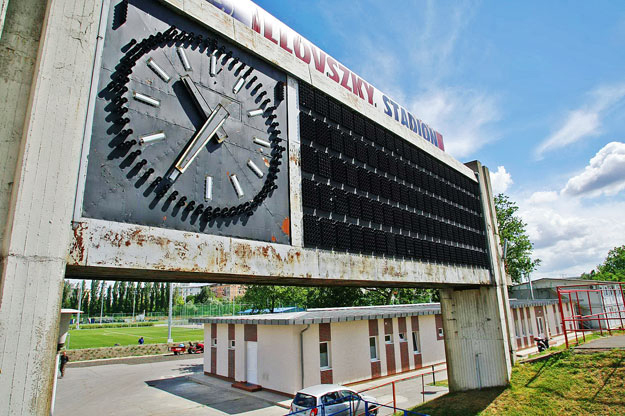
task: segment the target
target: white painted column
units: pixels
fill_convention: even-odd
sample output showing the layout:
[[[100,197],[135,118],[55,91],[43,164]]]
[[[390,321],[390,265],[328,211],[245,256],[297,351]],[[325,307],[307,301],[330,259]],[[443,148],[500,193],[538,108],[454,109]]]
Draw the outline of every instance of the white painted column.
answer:
[[[450,391],[459,391],[507,385],[510,379],[514,345],[511,341],[513,333],[513,319],[510,311],[505,271],[501,257],[496,218],[488,169],[476,161],[467,165],[477,173],[485,216],[488,246],[491,260],[491,285],[473,289],[458,290],[450,288],[441,290],[441,304],[445,341],[445,345]]]
[[[10,0],[4,16],[4,26],[0,43],[0,124],[0,276],[0,415],[44,415],[50,412],[60,312],[60,304],[66,260],[72,235],[71,222],[85,118],[90,86],[101,2],[94,0]]]

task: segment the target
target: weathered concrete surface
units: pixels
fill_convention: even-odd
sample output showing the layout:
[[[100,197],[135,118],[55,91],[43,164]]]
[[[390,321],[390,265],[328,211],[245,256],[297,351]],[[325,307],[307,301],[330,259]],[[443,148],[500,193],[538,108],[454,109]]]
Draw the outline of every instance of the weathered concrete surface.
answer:
[[[71,253],[68,263],[68,276],[96,276],[113,279],[139,279],[219,282],[220,281],[251,283],[295,284],[306,285],[334,284],[368,286],[420,286],[441,287],[445,285],[478,285],[491,283],[488,270],[409,261],[378,257],[355,255],[247,240],[90,219],[84,219],[75,227]]]
[[[512,338],[512,321],[507,292],[507,283],[500,250],[496,219],[488,170],[478,162],[471,162],[470,166],[478,173],[486,224],[489,251],[491,260],[491,285],[473,289],[458,290],[451,288],[445,288],[440,291],[450,391],[460,391],[507,385],[510,379],[512,362],[514,357]]]
[[[49,414],[59,320],[60,298],[71,232],[71,218],[91,74],[100,2],[93,0],[56,0],[52,2],[41,0],[11,0],[8,5],[0,47],[0,193],[1,268],[0,281],[0,415],[42,415]]]

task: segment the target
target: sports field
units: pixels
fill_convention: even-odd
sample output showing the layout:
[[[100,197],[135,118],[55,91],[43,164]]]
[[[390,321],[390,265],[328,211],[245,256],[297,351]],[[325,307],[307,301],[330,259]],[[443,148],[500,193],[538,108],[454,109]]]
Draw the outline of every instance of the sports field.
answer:
[[[146,344],[161,343],[167,343],[168,330],[167,326],[153,326],[151,327],[107,328],[72,330],[69,331],[69,349],[93,348],[102,347],[110,347],[118,344],[122,346],[127,345],[137,345],[139,337],[143,337]],[[180,327],[172,327],[172,337],[174,342],[201,341],[204,337],[203,329],[196,329]]]

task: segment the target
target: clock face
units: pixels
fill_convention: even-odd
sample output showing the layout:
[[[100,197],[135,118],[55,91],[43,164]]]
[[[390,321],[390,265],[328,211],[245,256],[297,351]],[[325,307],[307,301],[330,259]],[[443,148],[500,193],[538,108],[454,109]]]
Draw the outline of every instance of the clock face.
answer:
[[[109,28],[105,42],[91,143],[83,209],[84,215],[98,218],[279,242],[288,242],[288,176],[283,158],[286,148],[286,124],[285,75],[251,55],[156,5],[149,5],[149,10],[136,8],[131,5],[125,22],[114,30]]]

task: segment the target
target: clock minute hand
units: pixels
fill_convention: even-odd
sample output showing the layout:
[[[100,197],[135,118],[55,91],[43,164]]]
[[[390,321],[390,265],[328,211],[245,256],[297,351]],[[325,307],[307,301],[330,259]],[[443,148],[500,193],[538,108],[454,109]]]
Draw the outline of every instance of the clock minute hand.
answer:
[[[195,84],[188,75],[184,75],[180,77],[180,78],[189,93],[193,99],[193,101],[197,109],[201,112],[204,117],[208,118],[212,111],[211,109]],[[217,132],[217,140],[220,144],[224,139],[228,137],[224,129],[220,127]]]
[[[182,173],[184,173],[202,149],[221,127],[230,115],[226,109],[219,103],[208,117],[206,121],[193,137],[182,154],[178,158],[174,164],[174,168],[169,176],[171,180],[175,180]]]

